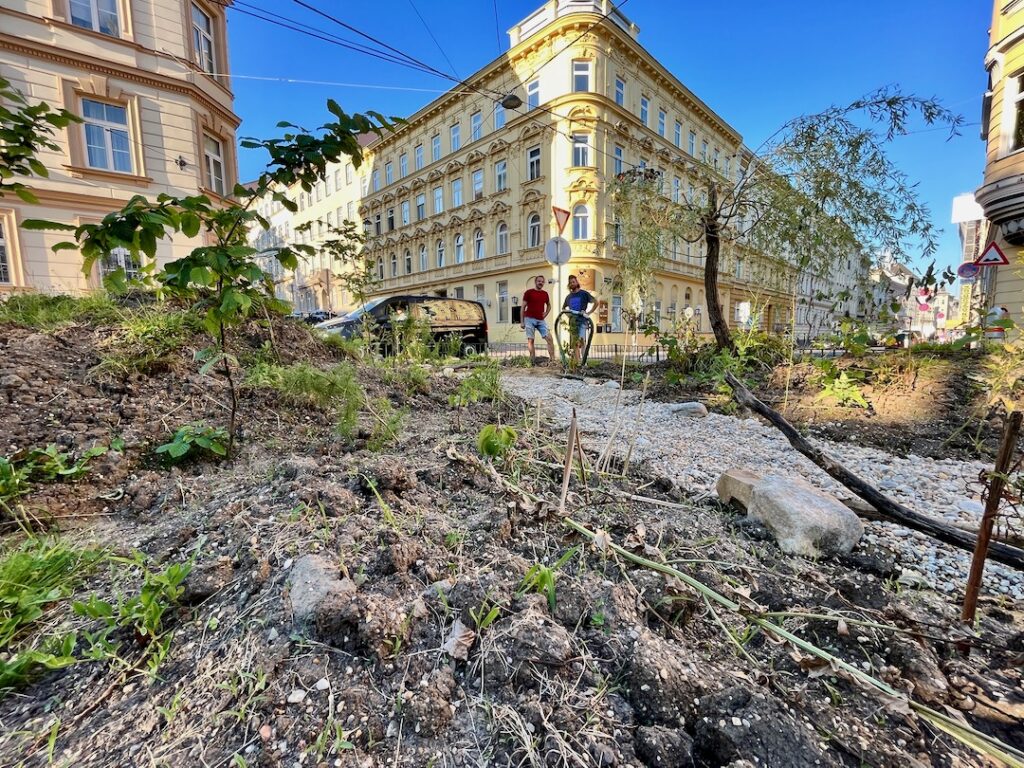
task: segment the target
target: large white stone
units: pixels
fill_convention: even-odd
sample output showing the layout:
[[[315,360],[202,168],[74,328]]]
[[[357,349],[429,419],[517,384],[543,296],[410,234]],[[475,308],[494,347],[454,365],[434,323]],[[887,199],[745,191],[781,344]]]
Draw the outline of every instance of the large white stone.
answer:
[[[670,404],[669,409],[671,413],[686,417],[697,418],[702,418],[708,416],[708,411],[705,405],[699,402],[686,402]]]
[[[864,526],[856,514],[832,496],[817,489],[801,479],[769,474],[753,486],[747,511],[750,518],[760,522],[771,532],[784,552],[811,557],[824,557],[849,553],[863,534]]]

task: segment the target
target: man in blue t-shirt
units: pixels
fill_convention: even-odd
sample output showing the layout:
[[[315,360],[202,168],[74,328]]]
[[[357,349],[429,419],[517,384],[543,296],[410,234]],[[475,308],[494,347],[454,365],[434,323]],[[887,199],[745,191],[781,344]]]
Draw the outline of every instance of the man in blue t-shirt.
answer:
[[[574,362],[580,365],[580,352],[592,323],[586,318],[593,313],[597,306],[596,301],[592,294],[581,288],[578,279],[575,275],[570,275],[568,279],[568,288],[570,292],[566,297],[563,304],[563,310],[568,310],[576,314],[570,318],[570,340]]]

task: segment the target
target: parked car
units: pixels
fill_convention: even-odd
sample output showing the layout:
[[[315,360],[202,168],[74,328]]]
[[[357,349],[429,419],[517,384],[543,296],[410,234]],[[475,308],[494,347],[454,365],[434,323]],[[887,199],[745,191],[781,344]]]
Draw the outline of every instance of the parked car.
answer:
[[[316,310],[305,316],[304,320],[307,324],[316,325],[327,321],[335,317],[335,313],[325,310]]]
[[[445,341],[453,337],[458,338],[460,354],[464,355],[482,352],[486,349],[488,328],[484,306],[478,302],[469,300],[422,295],[400,295],[375,300],[345,316],[318,324],[316,328],[329,333],[336,333],[345,338],[353,338],[362,334],[365,322],[369,322],[373,334],[382,344],[386,353],[393,320],[403,321],[409,319],[428,328],[434,341]]]

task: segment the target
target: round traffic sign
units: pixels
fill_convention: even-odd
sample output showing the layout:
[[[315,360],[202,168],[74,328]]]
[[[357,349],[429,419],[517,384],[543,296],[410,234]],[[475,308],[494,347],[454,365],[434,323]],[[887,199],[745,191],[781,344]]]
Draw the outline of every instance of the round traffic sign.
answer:
[[[572,256],[570,243],[565,239],[561,237],[553,237],[546,242],[544,250],[544,254],[547,261],[554,265],[563,265],[568,264]]]
[[[962,263],[959,267],[957,271],[958,276],[965,279],[970,279],[976,277],[980,271],[980,267],[976,264],[972,263]]]

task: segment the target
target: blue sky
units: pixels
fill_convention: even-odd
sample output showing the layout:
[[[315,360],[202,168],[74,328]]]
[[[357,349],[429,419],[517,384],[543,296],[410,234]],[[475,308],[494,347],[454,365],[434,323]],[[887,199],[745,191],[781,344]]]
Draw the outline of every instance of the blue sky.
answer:
[[[946,130],[924,130],[893,140],[889,156],[916,182],[935,223],[943,229],[938,256],[940,264],[959,263],[957,229],[949,223],[952,197],[980,185],[985,149],[978,133],[991,4],[985,0],[931,0],[926,4],[873,0],[733,0],[727,3],[692,0],[627,0],[621,11],[640,27],[639,42],[744,136],[745,143],[754,148],[788,118],[848,102],[882,85],[896,85],[920,96],[935,96],[967,120],[960,136],[949,139]],[[394,65],[257,20],[233,10],[229,12],[230,53],[237,113],[244,119],[238,136],[278,136],[275,124],[283,119],[310,127],[324,121],[326,98],[335,98],[349,113],[371,109],[399,116],[413,113],[453,83]],[[306,0],[355,27],[443,71],[452,71],[444,55],[463,78],[498,56],[494,3],[487,0],[412,0],[381,0],[342,3],[337,0]],[[332,34],[359,40],[350,32],[288,0],[245,0],[245,7],[255,5]],[[502,52],[508,48],[507,29],[539,7],[543,0],[496,0]],[[240,173],[244,181],[258,175],[266,158],[251,150],[240,155]],[[281,78],[429,90],[398,90],[298,83],[248,78]],[[443,48],[443,55],[418,18],[417,9]]]

